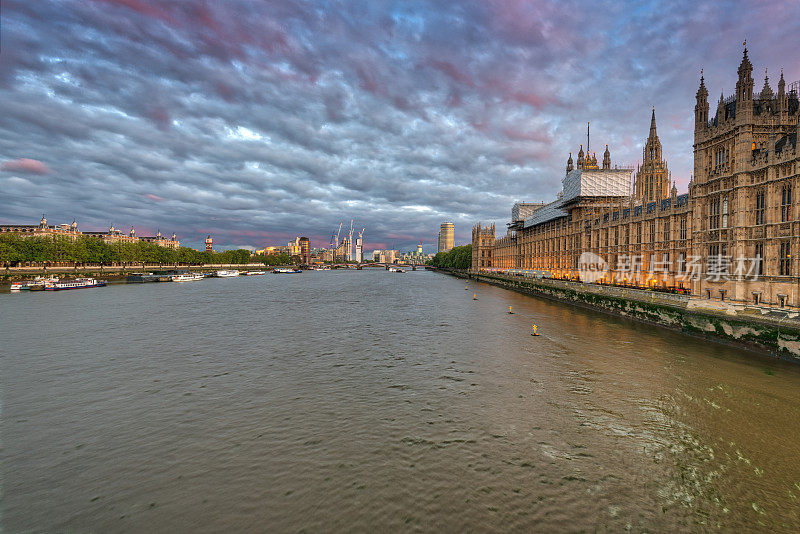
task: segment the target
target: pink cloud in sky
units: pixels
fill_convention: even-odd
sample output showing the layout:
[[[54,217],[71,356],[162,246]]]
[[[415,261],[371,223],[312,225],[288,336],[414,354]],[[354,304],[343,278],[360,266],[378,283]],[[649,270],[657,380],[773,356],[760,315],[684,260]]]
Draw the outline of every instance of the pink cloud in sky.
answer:
[[[144,195],[144,197],[155,202],[163,202],[164,198],[161,197],[150,193],[148,193]]]
[[[46,174],[50,173],[50,170],[44,162],[38,160],[25,158],[19,158],[17,159],[7,161],[0,164],[0,170],[12,172],[22,172],[36,174]]]

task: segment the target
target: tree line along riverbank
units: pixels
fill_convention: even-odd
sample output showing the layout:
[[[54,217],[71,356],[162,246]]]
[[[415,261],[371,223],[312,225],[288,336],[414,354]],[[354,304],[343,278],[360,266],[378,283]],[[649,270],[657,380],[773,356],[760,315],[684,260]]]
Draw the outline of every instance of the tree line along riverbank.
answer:
[[[22,237],[14,235],[1,235],[0,240],[0,267],[13,267],[23,265],[89,265],[104,266],[139,263],[168,265],[177,264],[193,265],[226,264],[247,264],[255,261],[264,265],[285,265],[293,263],[293,258],[285,254],[262,255],[252,256],[249,250],[241,249],[213,252],[199,251],[188,247],[168,248],[144,241],[108,243],[98,238],[86,236],[66,237]]]
[[[428,264],[438,268],[461,270],[469,270],[471,266],[472,244],[456,247],[447,252],[438,252]]]

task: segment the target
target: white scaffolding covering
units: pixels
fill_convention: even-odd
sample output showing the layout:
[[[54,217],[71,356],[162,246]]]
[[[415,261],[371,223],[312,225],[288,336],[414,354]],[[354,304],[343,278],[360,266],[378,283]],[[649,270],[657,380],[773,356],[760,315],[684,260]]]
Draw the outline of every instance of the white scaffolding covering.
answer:
[[[632,169],[594,169],[584,170],[576,169],[569,172],[562,181],[563,189],[563,202],[567,202],[578,197],[613,196],[620,197],[630,195]]]
[[[524,223],[524,227],[530,227],[555,219],[567,216],[568,214],[565,210],[561,209],[563,203],[560,199],[538,209],[530,217],[525,219]]]

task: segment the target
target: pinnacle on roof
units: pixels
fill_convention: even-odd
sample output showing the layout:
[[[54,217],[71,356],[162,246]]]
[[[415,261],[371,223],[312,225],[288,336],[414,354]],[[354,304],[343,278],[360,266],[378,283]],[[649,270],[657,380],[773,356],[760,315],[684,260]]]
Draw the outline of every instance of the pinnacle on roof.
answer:
[[[772,98],[774,93],[769,85],[769,80],[767,71],[765,68],[765,77],[764,86],[761,91],[760,95],[762,99],[767,99]]]
[[[752,65],[749,59],[747,50],[746,45],[746,41],[745,39],[744,47],[743,58],[741,63],[738,69],[738,73],[741,79],[744,75],[749,75],[752,71]]]
[[[700,85],[699,87],[696,95],[698,99],[704,99],[708,96],[708,92],[704,83],[703,69],[701,69],[701,74]]]

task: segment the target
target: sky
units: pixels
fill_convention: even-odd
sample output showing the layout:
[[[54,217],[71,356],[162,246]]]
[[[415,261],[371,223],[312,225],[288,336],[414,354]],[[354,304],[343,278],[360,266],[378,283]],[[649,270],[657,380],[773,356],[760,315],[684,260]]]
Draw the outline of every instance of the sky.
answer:
[[[364,231],[365,250],[389,248],[410,249],[421,241],[432,252],[441,221],[454,221],[457,244],[470,242],[472,225],[496,221],[503,229],[515,201],[551,201],[559,191],[569,151],[575,156],[591,121],[591,150],[601,157],[607,143],[614,164],[635,165],[640,159],[654,106],[665,158],[681,192],[687,188],[692,165],[693,110],[702,67],[712,109],[721,94],[733,93],[745,38],[759,91],[767,68],[773,90],[783,69],[787,84],[800,79],[800,1],[688,1],[652,2],[483,0],[461,1],[321,1],[4,0],[0,14],[0,223],[36,224],[44,212],[52,225],[77,220],[81,230],[135,227],[137,235],[176,234],[183,244],[198,247],[209,233],[218,249],[284,244],[300,234],[311,238],[313,247],[326,246],[340,222]]]

